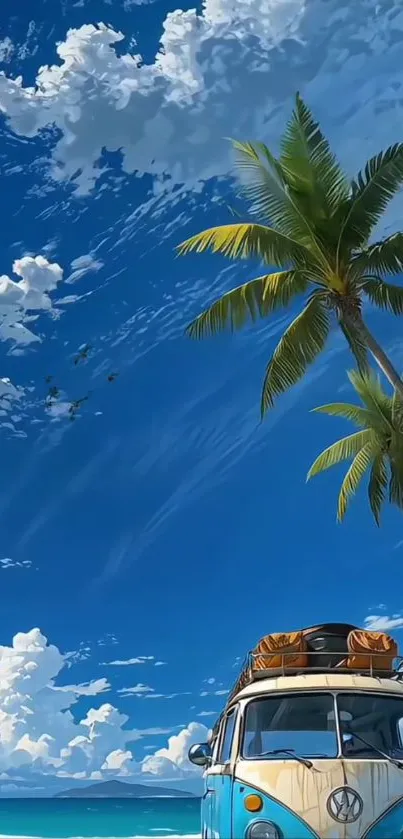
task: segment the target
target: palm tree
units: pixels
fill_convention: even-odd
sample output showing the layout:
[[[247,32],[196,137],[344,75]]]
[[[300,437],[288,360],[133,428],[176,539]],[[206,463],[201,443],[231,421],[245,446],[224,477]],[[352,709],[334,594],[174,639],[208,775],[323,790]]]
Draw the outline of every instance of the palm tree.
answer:
[[[259,218],[259,223],[248,221],[211,228],[189,238],[178,247],[179,254],[210,250],[233,259],[259,258],[265,265],[278,266],[277,270],[254,279],[225,294],[191,323],[186,331],[191,337],[200,338],[220,331],[228,326],[233,330],[239,329],[249,320],[267,316],[277,309],[288,306],[300,295],[306,295],[303,309],[287,328],[268,362],[262,392],[262,414],[273,405],[275,398],[297,382],[324,348],[335,316],[362,372],[368,370],[368,350],[396,390],[403,396],[403,384],[393,365],[369,330],[362,317],[362,304],[365,297],[378,307],[397,315],[403,313],[403,289],[382,279],[381,274],[398,275],[403,269],[403,234],[399,233],[369,245],[370,235],[403,182],[403,144],[396,144],[371,159],[353,181],[348,181],[309,110],[298,94],[295,109],[281,142],[280,156],[276,159],[264,144],[233,142],[243,193],[251,203],[250,214]]]
[[[349,502],[357,490],[366,472],[370,469],[368,492],[371,510],[379,526],[381,509],[388,491],[389,501],[403,509],[403,439],[402,430],[403,404],[399,395],[395,392],[393,396],[388,396],[383,390],[378,379],[372,371],[366,374],[351,370],[348,375],[355,390],[362,402],[362,406],[342,403],[335,403],[317,407],[314,411],[351,420],[360,430],[338,441],[322,452],[315,461],[308,472],[307,480],[320,473],[346,460],[353,460],[343,480],[338,500],[337,520],[342,522]]]

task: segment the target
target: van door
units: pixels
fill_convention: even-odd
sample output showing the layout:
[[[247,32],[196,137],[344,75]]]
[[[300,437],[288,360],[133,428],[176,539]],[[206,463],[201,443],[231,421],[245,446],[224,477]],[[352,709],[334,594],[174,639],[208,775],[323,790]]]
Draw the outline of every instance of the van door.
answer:
[[[205,799],[203,804],[204,810],[209,822],[206,826],[205,839],[228,839],[232,834],[232,804],[233,770],[231,760],[231,756],[233,748],[235,725],[237,717],[237,707],[230,709],[222,721],[216,758],[212,766],[207,770],[206,779]]]

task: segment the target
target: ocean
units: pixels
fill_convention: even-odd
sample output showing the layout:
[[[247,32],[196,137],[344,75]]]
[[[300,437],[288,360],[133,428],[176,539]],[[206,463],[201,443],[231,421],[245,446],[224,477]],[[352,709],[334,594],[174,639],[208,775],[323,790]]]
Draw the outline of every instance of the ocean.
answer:
[[[0,799],[0,837],[37,837],[41,839],[124,839],[130,837],[147,837],[170,839],[177,837],[195,837],[200,835],[200,799],[159,799],[39,799]]]

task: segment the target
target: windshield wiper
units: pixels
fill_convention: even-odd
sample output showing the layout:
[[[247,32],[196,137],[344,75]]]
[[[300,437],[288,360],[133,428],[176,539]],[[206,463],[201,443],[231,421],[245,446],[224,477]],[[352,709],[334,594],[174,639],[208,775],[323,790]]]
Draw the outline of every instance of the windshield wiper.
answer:
[[[294,749],[289,749],[275,749],[264,752],[254,755],[254,759],[262,758],[270,756],[285,754],[292,757],[299,762],[305,766],[311,769],[313,765],[312,761],[297,754]]]
[[[384,758],[403,771],[403,762],[396,759],[386,753],[359,735],[353,730],[349,727],[344,731],[354,737],[359,741],[363,743],[367,748],[377,753]]]

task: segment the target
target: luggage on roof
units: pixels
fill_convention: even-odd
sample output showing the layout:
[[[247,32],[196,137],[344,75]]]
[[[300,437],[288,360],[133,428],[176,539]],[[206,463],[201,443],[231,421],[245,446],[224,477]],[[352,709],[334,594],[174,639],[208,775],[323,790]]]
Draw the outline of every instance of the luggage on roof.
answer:
[[[367,673],[392,672],[394,659],[399,655],[396,642],[386,633],[360,629],[352,625],[335,623],[318,625],[301,630],[265,635],[250,653],[238,679],[228,698],[228,702],[244,687],[257,679],[286,673],[306,671],[316,672],[334,668]]]
[[[398,649],[397,644],[393,638],[384,632],[377,632],[373,631],[356,629],[351,632],[348,637],[348,650],[347,667],[352,670],[383,671],[393,671],[393,659],[398,656]]]
[[[307,647],[307,643],[302,631],[295,631],[286,633],[274,633],[263,637],[252,652],[252,667],[253,671],[277,668],[305,668],[308,662]]]

